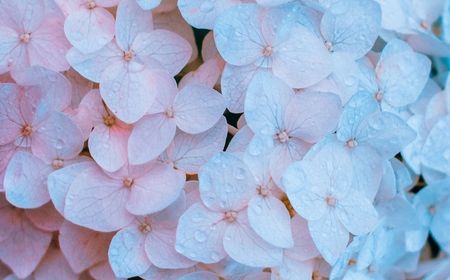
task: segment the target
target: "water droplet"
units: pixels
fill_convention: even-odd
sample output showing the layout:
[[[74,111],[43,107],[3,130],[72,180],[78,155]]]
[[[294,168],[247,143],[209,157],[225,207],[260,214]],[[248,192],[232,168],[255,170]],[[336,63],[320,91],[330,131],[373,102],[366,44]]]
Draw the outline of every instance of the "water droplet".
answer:
[[[196,232],[195,230],[194,236],[195,240],[197,240],[199,242],[203,242],[205,241],[207,237],[205,233],[203,231],[197,230]]]
[[[57,150],[61,150],[64,146],[64,143],[62,139],[57,139],[55,146],[55,147]]]

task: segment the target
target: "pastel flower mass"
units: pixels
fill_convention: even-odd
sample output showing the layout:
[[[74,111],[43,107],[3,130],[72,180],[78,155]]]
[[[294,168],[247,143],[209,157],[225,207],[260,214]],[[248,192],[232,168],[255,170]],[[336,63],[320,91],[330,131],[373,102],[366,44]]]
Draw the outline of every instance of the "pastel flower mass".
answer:
[[[18,0],[0,0],[0,279],[48,279],[249,280],[450,280],[450,0]]]

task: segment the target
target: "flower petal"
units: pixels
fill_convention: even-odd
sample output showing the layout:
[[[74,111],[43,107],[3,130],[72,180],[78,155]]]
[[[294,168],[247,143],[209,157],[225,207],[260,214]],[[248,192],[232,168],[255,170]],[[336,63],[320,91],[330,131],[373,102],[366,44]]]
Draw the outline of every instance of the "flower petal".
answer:
[[[272,195],[269,195],[265,197],[258,196],[251,199],[248,206],[248,219],[251,227],[262,239],[274,246],[282,248],[291,248],[294,244],[292,233],[289,213],[283,203]]]
[[[157,162],[152,167],[143,177],[135,178],[134,184],[131,188],[126,207],[129,212],[138,215],[142,215],[154,213],[162,210],[174,202],[179,197],[185,181],[185,176],[172,168],[169,165]]]
[[[223,235],[227,224],[223,220],[223,213],[212,212],[200,203],[196,203],[189,208],[179,219],[176,235],[176,251],[193,260],[205,263],[216,263],[226,256],[223,246]]]
[[[128,189],[122,186],[122,182],[118,182],[104,174],[102,170],[98,167],[91,167],[83,171],[73,182],[66,197],[64,213],[66,219],[74,223],[97,231],[108,232],[120,229],[126,226],[133,220],[133,216],[126,210],[126,205],[129,193]]]
[[[94,9],[82,9],[70,14],[66,19],[64,25],[64,30],[67,38],[73,46],[83,53],[92,53],[101,49],[113,39],[114,33],[114,28],[115,20],[111,13],[102,7],[98,7]]]
[[[192,134],[195,134],[203,132],[213,127],[225,110],[225,104],[222,95],[213,89],[200,85],[186,85],[177,95],[174,101],[173,107],[175,120],[178,127],[185,132]]]
[[[46,184],[48,174],[52,173],[52,168],[35,156],[28,152],[18,151],[11,159],[6,170],[4,181],[4,188],[7,200],[14,205],[21,208],[36,208],[43,205],[49,201],[50,199]]]
[[[203,166],[199,174],[200,192],[202,200],[207,207],[216,211],[227,211],[232,210],[236,211],[241,209],[246,206],[251,197],[256,193],[257,186],[252,174],[244,162],[234,155],[226,153],[217,153]]]
[[[108,252],[109,262],[116,277],[123,278],[128,278],[138,276],[146,271],[151,265],[151,264],[145,252],[145,245],[146,235],[139,231],[137,226],[133,225],[133,226],[125,228],[117,232],[111,241]]]
[[[225,250],[231,258],[238,262],[249,266],[258,267],[266,267],[278,266],[282,261],[282,249],[274,247],[262,239],[252,230],[247,218],[247,215],[245,211],[241,211],[238,216],[238,220],[228,225],[224,235],[224,239],[223,243]]]

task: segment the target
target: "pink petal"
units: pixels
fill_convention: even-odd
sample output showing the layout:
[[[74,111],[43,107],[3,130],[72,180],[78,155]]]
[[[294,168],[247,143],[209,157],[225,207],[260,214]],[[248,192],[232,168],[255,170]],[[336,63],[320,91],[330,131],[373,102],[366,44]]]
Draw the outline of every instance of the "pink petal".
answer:
[[[101,78],[100,91],[102,97],[106,104],[119,119],[127,123],[133,123],[140,119],[149,109],[156,96],[161,86],[159,81],[166,81],[168,73],[161,71],[152,71],[137,62],[131,61],[128,65],[113,65],[104,72]]]
[[[185,132],[192,134],[200,133],[212,127],[219,119],[225,109],[225,104],[222,95],[216,91],[207,87],[200,85],[186,85],[178,94],[175,99],[173,107],[174,111],[175,120],[178,127]]]
[[[190,44],[192,51],[189,62],[196,60],[198,56],[198,50],[193,31],[192,27],[185,21],[180,12],[179,9],[173,9],[170,11],[164,12],[154,13],[154,29],[162,29],[174,32],[185,39]],[[141,1],[149,1],[147,0],[137,0],[138,2]],[[169,1],[165,0],[163,3],[167,3]],[[176,0],[175,2],[175,8],[176,6]],[[156,0],[149,0],[154,1]]]
[[[114,26],[115,22],[114,18],[109,11],[100,7],[92,9],[81,9],[75,13],[71,13],[66,19],[64,26],[64,30],[67,38],[73,46],[83,53],[90,53],[98,51],[111,41],[114,35]]]
[[[45,231],[58,231],[61,226],[64,220],[63,216],[57,212],[55,208],[52,203],[48,203],[36,209],[28,209],[25,213],[29,220],[38,228]]]
[[[301,218],[302,217],[298,215],[296,215],[292,218],[291,222],[294,241],[294,247],[285,251],[285,256],[292,259],[303,261],[314,258],[320,255],[311,237],[309,232],[308,225],[305,219]]]
[[[82,76],[76,71],[72,68],[70,69],[64,73],[65,76],[69,81],[72,86],[71,106],[73,109],[78,108],[79,105],[81,101],[87,93],[91,90],[92,90],[94,85],[92,81],[90,81]]]
[[[115,30],[116,28],[116,37],[117,43],[123,51],[129,51],[132,44],[138,34],[144,32],[151,32],[153,28],[152,15],[151,11],[146,11],[142,9],[136,2],[136,0],[122,0],[117,8]]]
[[[99,280],[112,280],[117,278],[115,276],[108,261],[104,261],[93,267],[89,270],[89,273],[94,279]]]
[[[30,65],[40,65],[57,72],[61,71],[68,70],[70,66],[65,56],[70,47],[70,43],[66,39],[63,29],[63,18],[59,17],[49,17],[42,22],[39,28],[33,33],[27,49],[30,61]]]
[[[21,30],[26,30],[33,31],[37,29],[45,18],[45,6],[42,0],[35,1],[29,0],[18,0],[20,1],[8,2],[4,3],[0,8],[0,16],[2,24],[18,31]]]
[[[14,144],[9,144],[7,145],[0,145],[0,192],[4,192],[4,185],[3,187],[4,182],[4,178],[6,170],[7,165],[9,164],[10,160],[16,151],[16,148]]]
[[[120,2],[120,0],[96,0],[95,3],[102,7],[108,7],[106,8],[117,6]]]
[[[151,215],[152,228],[157,229],[175,229],[178,223],[178,220],[183,213],[184,213],[187,208],[187,199],[184,191],[182,191],[177,199],[170,205],[161,211]],[[186,187],[188,182],[186,182],[185,187]]]
[[[237,221],[229,224],[225,232],[223,243],[225,250],[231,258],[240,263],[250,266],[258,266],[262,267],[269,266],[278,266],[282,261],[282,255],[283,249],[275,247],[266,242],[257,235],[251,228],[248,221],[246,212],[244,211],[239,213]]]
[[[152,264],[160,268],[165,269],[174,269],[187,268],[193,266],[196,262],[189,259],[178,253],[175,249],[176,234],[175,229],[169,230],[165,229],[161,229],[157,230],[154,230],[149,233],[145,241],[145,251],[148,257]]]
[[[47,188],[47,176],[53,171],[51,167],[30,153],[28,152],[18,151],[12,158],[6,170],[4,181],[4,187],[7,200],[14,205],[21,208],[36,208],[43,205],[49,201],[50,199]]]
[[[183,76],[179,83],[180,89],[184,87],[189,84],[197,84],[205,86],[209,88],[213,88],[218,81],[222,72],[222,68],[218,60],[213,58],[206,61],[195,70],[190,72]]]
[[[33,226],[33,224],[27,220],[25,216],[19,212],[11,222],[13,224],[13,228],[9,238],[1,242],[0,243],[0,260],[10,267],[17,277],[24,278],[28,277],[35,269],[47,250],[50,243],[52,234],[51,233],[42,231]]]
[[[226,256],[223,246],[223,235],[227,225],[223,220],[223,213],[213,212],[209,210],[200,203],[196,203],[189,208],[179,219],[176,235],[176,251],[192,260],[193,260],[205,263],[216,263]]]
[[[204,38],[202,43],[201,52],[201,56],[204,62],[205,61],[215,58],[219,59],[222,61],[224,60],[220,58],[220,55],[216,47],[214,39],[214,35],[212,31],[209,31]]]
[[[166,164],[159,163],[155,163],[150,170],[145,176],[134,179],[134,184],[131,188],[131,192],[127,202],[127,210],[136,215],[142,215],[154,213],[167,207],[178,198],[184,185],[185,179],[184,174],[181,174]]]
[[[11,65],[15,65],[17,59],[14,54],[18,53],[13,51],[18,47],[20,41],[19,40],[18,35],[16,31],[5,26],[0,26],[0,73],[2,74],[8,72]],[[18,64],[21,65],[20,61]]]
[[[22,86],[37,86],[46,93],[43,97],[48,106],[57,111],[63,111],[70,105],[71,101],[72,86],[67,78],[63,75],[57,72],[52,71],[41,66],[33,66],[23,71],[13,73],[13,77],[16,82]]]
[[[22,128],[22,119],[20,113],[19,102],[19,98],[20,94],[19,87],[14,84],[1,84],[0,89],[0,145],[3,145],[11,143],[19,136]]]
[[[127,144],[129,133],[129,131],[118,127],[109,128],[103,124],[96,126],[90,135],[88,144],[91,155],[98,164],[104,169],[111,172],[118,170],[126,163],[127,157]]]
[[[41,159],[52,160],[57,158],[62,159],[71,159],[78,155],[82,151],[83,145],[83,141],[80,129],[78,127],[71,119],[62,113],[56,112],[51,112],[43,122],[37,124],[36,131],[33,131],[31,147],[33,153]]]
[[[122,182],[112,179],[103,173],[100,168],[95,167],[86,169],[75,179],[70,188],[66,198],[64,212],[66,219],[74,223],[97,231],[108,232],[120,229],[126,226],[133,220],[133,216],[126,210],[126,205],[129,193],[129,191],[126,187],[122,186]]]
[[[18,219],[17,210],[14,206],[13,206],[5,199],[4,194],[0,194],[0,241],[3,241],[8,239],[11,235],[14,230],[14,225],[15,225],[14,221]]]
[[[54,248],[50,248],[35,271],[33,275],[36,280],[44,280],[53,278],[57,274],[60,279],[75,280],[79,279],[78,275],[73,272],[64,256],[61,251]]]
[[[135,52],[137,56],[145,61],[149,58],[156,60],[173,76],[179,73],[189,60],[192,53],[192,49],[189,43],[184,38],[173,32],[164,30],[155,30],[149,33],[139,33],[133,43],[132,48]]]
[[[341,101],[336,94],[304,92],[304,93],[294,95],[290,101],[286,109],[284,120],[288,134],[297,137],[307,142],[312,143],[318,142],[322,137],[335,131],[337,126],[342,109]],[[327,110],[323,110],[322,108],[327,108]]]
[[[84,54],[74,48],[70,49],[66,56],[71,66],[84,77],[94,82],[100,83],[101,76],[105,69],[111,66],[117,64],[122,65],[123,61],[123,52],[114,41],[108,44],[104,47],[98,51],[90,54]]]
[[[74,272],[79,273],[99,263],[107,258],[107,253],[112,234],[99,233],[73,224],[65,220],[60,230],[59,239],[59,243],[61,250]]]
[[[91,160],[89,160],[70,165],[58,170],[54,171],[49,174],[47,182],[49,194],[53,204],[58,212],[64,216],[64,210],[66,197],[70,187],[76,177],[80,174],[86,169],[90,167],[94,167],[95,163]]]
[[[164,114],[159,113],[150,115],[144,117],[136,123],[132,131],[128,140],[128,156],[130,164],[142,164],[154,159],[166,149],[172,141],[176,132],[176,126],[175,122]]]
[[[145,252],[145,245],[146,235],[139,231],[137,226],[133,225],[133,226],[125,228],[116,233],[111,242],[108,253],[110,263],[116,277],[127,278],[137,276],[147,271],[151,264]]]
[[[203,166],[213,154],[219,151],[222,151],[224,146],[227,133],[227,124],[225,118],[221,117],[214,127],[202,133],[194,135],[187,134],[178,130],[172,145],[168,148],[167,153],[169,158],[173,163],[176,168],[184,171],[187,173],[198,173],[201,166]]]

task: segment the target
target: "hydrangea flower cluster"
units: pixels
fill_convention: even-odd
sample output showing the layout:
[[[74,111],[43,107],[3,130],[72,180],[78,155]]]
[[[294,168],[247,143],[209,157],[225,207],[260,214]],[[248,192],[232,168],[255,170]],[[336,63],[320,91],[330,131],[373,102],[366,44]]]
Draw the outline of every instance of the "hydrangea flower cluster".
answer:
[[[450,93],[450,0],[13,0],[0,0],[0,277],[7,279],[123,279],[130,278],[184,280],[435,279],[450,278]]]

